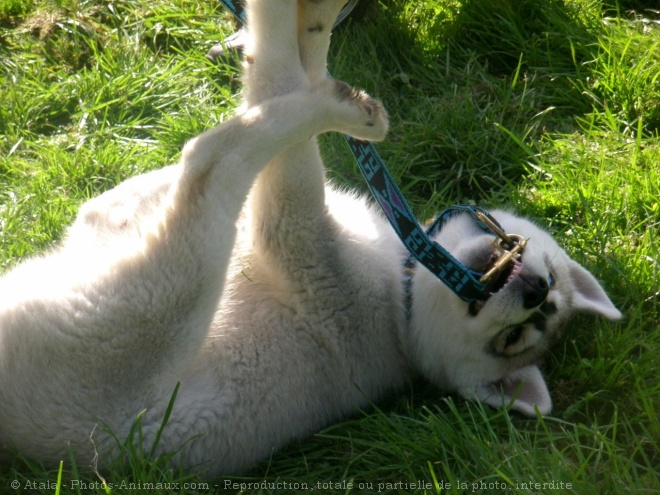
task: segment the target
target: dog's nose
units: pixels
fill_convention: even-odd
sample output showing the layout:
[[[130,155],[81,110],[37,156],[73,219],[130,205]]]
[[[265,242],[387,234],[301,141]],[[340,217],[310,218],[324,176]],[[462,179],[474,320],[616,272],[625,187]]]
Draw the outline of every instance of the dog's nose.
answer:
[[[529,275],[521,275],[520,277],[523,281],[523,306],[527,309],[532,309],[542,304],[547,298],[549,291],[549,285],[547,279],[541,277]]]

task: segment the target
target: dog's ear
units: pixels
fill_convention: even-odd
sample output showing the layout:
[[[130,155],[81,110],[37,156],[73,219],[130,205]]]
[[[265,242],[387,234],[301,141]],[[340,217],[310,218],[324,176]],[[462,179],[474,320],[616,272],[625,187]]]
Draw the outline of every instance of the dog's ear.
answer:
[[[602,316],[611,320],[617,320],[621,318],[622,314],[613,304],[601,286],[592,274],[576,262],[570,259],[569,266],[569,273],[574,287],[573,298],[573,310],[580,312],[590,313]]]
[[[548,415],[552,409],[552,403],[546,382],[537,366],[532,365],[517,370],[498,383],[484,386],[477,390],[477,399],[495,408],[504,408],[508,407],[531,417],[536,417],[536,407],[541,415]]]

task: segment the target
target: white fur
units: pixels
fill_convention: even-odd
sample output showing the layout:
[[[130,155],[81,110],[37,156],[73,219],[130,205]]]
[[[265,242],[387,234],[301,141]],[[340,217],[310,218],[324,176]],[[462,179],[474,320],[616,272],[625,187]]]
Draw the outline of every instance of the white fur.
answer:
[[[467,307],[422,268],[414,277],[413,318],[407,329],[401,269],[403,252],[389,225],[364,199],[324,186],[323,167],[314,136],[325,131],[341,131],[365,139],[382,139],[387,129],[386,115],[378,102],[326,79],[325,60],[331,25],[344,0],[250,0],[250,43],[246,55],[246,112],[188,142],[180,164],[137,177],[85,204],[62,246],[44,256],[24,261],[0,280],[0,444],[52,465],[65,458],[70,445],[82,470],[98,455],[101,468],[118,451],[108,429],[123,440],[140,411],[146,447],[154,440],[174,388],[180,382],[180,390],[157,452],[178,451],[178,461],[187,469],[216,475],[246,468],[293,439],[304,436],[402,386],[414,367],[444,388],[500,406],[503,398],[493,393],[496,379],[530,382],[512,406],[530,415],[535,402],[543,414],[550,411],[550,399],[538,368],[529,368],[546,349],[519,358],[493,359],[483,348],[503,327],[527,319],[535,311],[523,309],[513,285],[492,297],[475,318],[467,315]],[[613,318],[620,316],[593,277],[575,263],[541,230],[507,213],[496,214],[506,228],[531,237],[522,263],[547,277],[546,259],[550,258],[564,291],[553,290],[562,319],[573,311],[587,310]],[[461,216],[445,227],[440,240],[459,257],[493,241]],[[530,330],[529,345],[536,349],[544,342]]]

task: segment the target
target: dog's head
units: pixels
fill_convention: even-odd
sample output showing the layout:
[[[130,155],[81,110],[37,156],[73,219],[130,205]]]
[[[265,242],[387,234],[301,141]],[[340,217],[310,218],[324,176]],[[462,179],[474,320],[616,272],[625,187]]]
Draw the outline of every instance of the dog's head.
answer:
[[[503,211],[494,211],[493,215],[507,233],[520,234],[528,240],[520,263],[512,266],[493,282],[488,300],[468,303],[461,300],[424,267],[417,266],[412,283],[412,307],[410,341],[412,357],[421,372],[444,390],[456,392],[468,399],[477,399],[495,407],[509,406],[527,415],[535,415],[534,406],[543,414],[550,413],[552,405],[548,390],[538,366],[543,357],[559,338],[565,322],[573,314],[579,312],[594,313],[613,320],[622,317],[595,278],[566,254],[549,234],[530,222]],[[482,274],[493,259],[495,237],[479,228],[470,215],[462,214],[449,220],[435,240],[466,266]]]

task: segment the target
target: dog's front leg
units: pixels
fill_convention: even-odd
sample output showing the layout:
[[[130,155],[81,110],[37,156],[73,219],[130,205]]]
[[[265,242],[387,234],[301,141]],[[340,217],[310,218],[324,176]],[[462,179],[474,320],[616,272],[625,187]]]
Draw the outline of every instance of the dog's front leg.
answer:
[[[323,164],[315,137],[295,144],[274,158],[259,177],[251,197],[251,210],[255,253],[264,267],[277,272],[276,277],[294,283],[294,291],[302,286],[309,288],[309,277],[326,276],[314,273],[324,266],[329,266],[328,258],[335,255],[333,244],[336,238],[334,222],[328,217],[325,201],[325,181]],[[326,73],[326,57],[330,39],[330,30],[345,1],[341,0],[286,0],[268,1],[250,0],[248,4],[248,43],[246,53],[246,95],[248,104],[255,104],[263,99],[310,86],[327,86],[358,103],[362,100],[376,103],[362,93],[356,92],[346,86],[328,81]],[[378,105],[372,105],[376,120],[386,121],[385,111]],[[301,267],[309,267],[313,271],[309,273]]]
[[[0,443],[47,462],[54,462],[66,455],[67,444],[80,455],[91,454],[90,433],[101,419],[122,439],[140,409],[167,399],[180,375],[203,342],[223,288],[224,277],[235,236],[235,222],[254,179],[272,157],[313,134],[334,130],[377,138],[384,133],[384,122],[374,121],[372,111],[350,99],[337,96],[332,88],[320,88],[273,99],[192,140],[185,148],[181,166],[162,207],[142,221],[128,240],[117,232],[118,242],[111,240],[93,256],[77,235],[57,253],[21,266],[0,281]],[[111,439],[96,444],[103,451],[113,444]],[[93,220],[93,209],[82,210]]]

